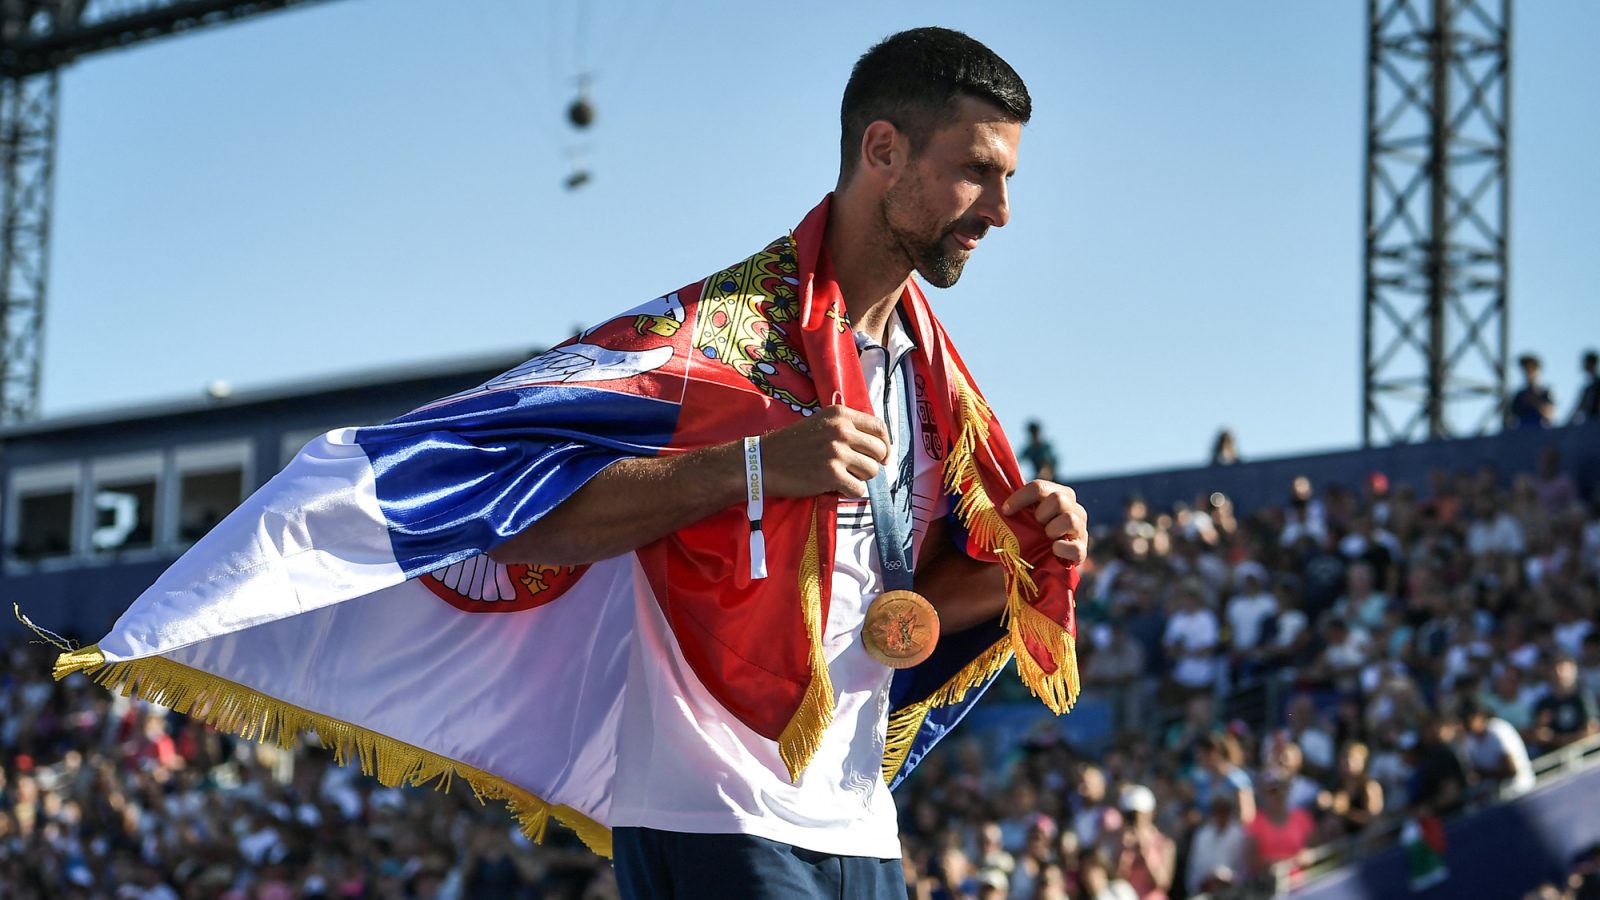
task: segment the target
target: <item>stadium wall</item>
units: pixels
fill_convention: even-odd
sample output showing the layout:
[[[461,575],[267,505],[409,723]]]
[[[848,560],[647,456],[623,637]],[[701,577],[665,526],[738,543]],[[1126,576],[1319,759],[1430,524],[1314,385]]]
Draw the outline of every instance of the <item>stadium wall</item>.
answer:
[[[1333,873],[1291,894],[1297,900],[1370,900],[1399,897],[1440,898],[1462,897],[1515,900],[1544,882],[1562,885],[1576,855],[1600,841],[1600,817],[1594,814],[1595,797],[1600,796],[1600,767],[1593,767],[1543,787],[1519,799],[1478,812],[1446,827],[1446,860],[1451,873],[1446,881],[1414,895],[1409,888],[1407,865],[1403,849],[1395,847],[1368,860]]]
[[[1357,492],[1369,474],[1382,471],[1389,480],[1391,490],[1408,483],[1420,499],[1428,495],[1428,475],[1434,469],[1475,471],[1485,463],[1495,466],[1505,484],[1515,472],[1537,472],[1540,453],[1549,445],[1560,451],[1564,469],[1577,480],[1585,499],[1600,485],[1600,421],[1559,428],[1505,432],[1489,436],[1400,445],[1247,462],[1225,466],[1208,466],[1102,478],[1066,480],[1077,492],[1094,525],[1120,522],[1125,498],[1136,493],[1155,510],[1167,510],[1177,501],[1194,505],[1197,499],[1218,491],[1230,497],[1241,514],[1287,502],[1291,481],[1300,474],[1309,477],[1318,493],[1335,484]]]

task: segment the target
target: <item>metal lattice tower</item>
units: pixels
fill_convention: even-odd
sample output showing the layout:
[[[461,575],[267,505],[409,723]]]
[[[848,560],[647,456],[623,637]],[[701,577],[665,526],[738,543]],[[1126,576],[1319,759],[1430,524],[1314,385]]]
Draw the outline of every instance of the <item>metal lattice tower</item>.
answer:
[[[85,55],[311,2],[316,0],[47,0],[0,0],[0,191],[0,426],[32,418],[38,411],[42,342],[48,283],[48,257],[60,68]]]
[[[1366,445],[1477,434],[1498,420],[1506,397],[1508,307],[1507,302],[1510,0],[1369,0],[1369,38],[1366,165],[1363,441]]]
[[[48,263],[49,224],[58,88],[58,73],[52,72],[0,82],[0,170],[4,179],[0,202],[0,365],[0,424],[31,418],[37,408]]]

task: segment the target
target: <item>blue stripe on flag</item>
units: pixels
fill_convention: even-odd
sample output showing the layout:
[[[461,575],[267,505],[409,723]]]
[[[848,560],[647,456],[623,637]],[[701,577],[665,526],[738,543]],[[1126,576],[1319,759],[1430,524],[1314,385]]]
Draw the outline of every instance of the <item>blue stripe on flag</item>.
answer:
[[[928,714],[915,736],[907,757],[889,786],[891,790],[899,786],[926,756],[976,705],[981,698],[1004,670],[1003,668],[982,685],[970,690],[961,702],[933,709]]]
[[[654,455],[671,441],[680,408],[679,404],[622,392],[567,385],[548,385],[476,395],[409,414],[384,425],[359,429],[356,437],[374,468],[378,501],[388,524],[396,560],[409,579],[485,552],[533,524],[607,466],[621,458]]]
[[[898,710],[927,698],[959,673],[961,669],[999,642],[1008,638],[1008,631],[1001,626],[1001,617],[997,617],[963,631],[941,636],[932,655],[917,666],[896,671],[891,682],[890,698],[892,709]],[[932,709],[913,739],[912,746],[891,787],[898,785],[933,747],[962,719],[995,680],[999,673],[982,685],[969,691],[961,702]]]

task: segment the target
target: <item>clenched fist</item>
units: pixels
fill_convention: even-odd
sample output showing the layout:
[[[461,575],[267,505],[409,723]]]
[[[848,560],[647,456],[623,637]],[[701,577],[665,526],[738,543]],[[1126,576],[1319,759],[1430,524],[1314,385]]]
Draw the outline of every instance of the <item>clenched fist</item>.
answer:
[[[761,438],[762,469],[767,494],[777,497],[809,497],[834,491],[849,497],[864,497],[867,493],[865,482],[876,476],[880,466],[888,461],[889,437],[885,423],[876,417],[841,405],[827,407],[802,421],[767,434]]]
[[[1087,556],[1087,512],[1077,501],[1073,488],[1038,479],[1024,486],[1007,499],[1001,508],[1002,515],[1013,515],[1032,505],[1035,520],[1044,527],[1046,535],[1053,540],[1052,550],[1057,557],[1071,564],[1081,563]]]

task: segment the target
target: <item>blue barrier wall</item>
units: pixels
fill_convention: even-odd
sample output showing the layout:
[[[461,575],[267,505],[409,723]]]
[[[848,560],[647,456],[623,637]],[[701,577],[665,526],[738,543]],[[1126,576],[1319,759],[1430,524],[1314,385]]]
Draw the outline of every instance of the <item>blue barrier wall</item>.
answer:
[[[1542,449],[1554,445],[1561,453],[1565,469],[1577,479],[1587,498],[1600,483],[1600,421],[1544,430],[1522,430],[1482,437],[1448,440],[1255,461],[1228,466],[1210,466],[1095,479],[1067,480],[1088,510],[1093,524],[1121,522],[1123,499],[1136,492],[1155,509],[1166,510],[1179,501],[1193,504],[1197,498],[1219,490],[1233,499],[1236,509],[1245,512],[1286,502],[1291,481],[1298,475],[1308,475],[1319,493],[1333,484],[1357,491],[1371,472],[1384,472],[1393,489],[1408,482],[1420,499],[1428,494],[1428,474],[1435,469],[1476,471],[1484,462],[1495,465],[1504,480],[1519,472],[1536,472]]]
[[[1595,809],[1600,793],[1600,766],[1552,783],[1518,800],[1474,814],[1447,827],[1446,861],[1451,873],[1447,881],[1418,894],[1410,893],[1405,857],[1399,848],[1390,849],[1364,862],[1336,872],[1291,894],[1297,900],[1375,900],[1379,898],[1415,897],[1429,900],[1460,897],[1487,900],[1515,900],[1545,881],[1562,883],[1576,854],[1600,841],[1600,818]]]

